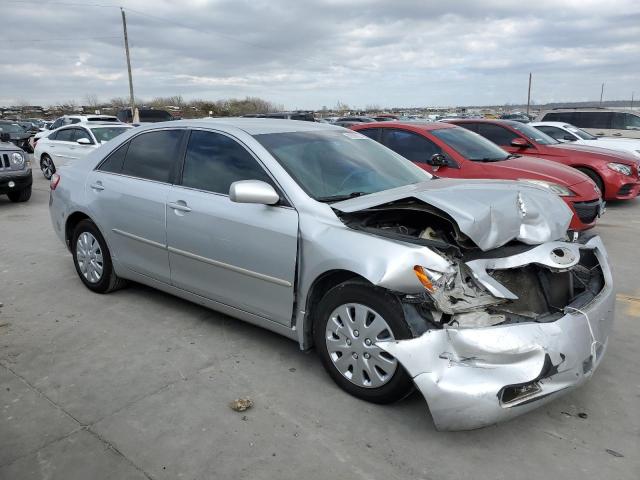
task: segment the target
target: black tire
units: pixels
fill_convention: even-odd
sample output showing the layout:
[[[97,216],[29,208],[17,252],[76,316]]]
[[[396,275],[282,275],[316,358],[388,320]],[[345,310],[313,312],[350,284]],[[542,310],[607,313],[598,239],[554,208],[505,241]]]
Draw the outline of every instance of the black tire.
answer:
[[[87,288],[97,293],[105,294],[121,288],[126,284],[125,280],[119,278],[114,272],[110,254],[106,243],[102,235],[96,225],[91,220],[81,220],[75,228],[72,237],[71,249],[75,268],[81,280]],[[94,282],[88,280],[82,272],[78,259],[78,239],[84,232],[88,233],[96,239],[99,245],[99,249],[102,256],[102,274],[99,280]]]
[[[405,320],[402,308],[397,298],[385,290],[374,287],[364,282],[354,281],[347,281],[333,288],[326,293],[319,303],[314,318],[314,342],[324,367],[337,385],[350,394],[360,399],[374,403],[385,404],[400,400],[410,394],[413,390],[413,381],[399,362],[390,380],[382,386],[375,388],[370,388],[356,385],[342,375],[331,359],[325,340],[327,324],[333,311],[341,305],[351,303],[358,303],[370,308],[382,316],[392,331],[393,337],[397,340],[413,338]]]
[[[30,186],[26,188],[18,191],[9,192],[7,195],[11,202],[17,203],[24,202],[28,201],[30,199],[32,192],[32,187]]]
[[[53,161],[49,155],[43,153],[40,160],[40,167],[43,174],[46,179],[50,180],[52,176],[56,171],[55,165]],[[47,164],[50,165],[50,169],[47,168]]]
[[[604,199],[605,194],[604,185],[602,178],[594,171],[590,169],[586,168],[578,168],[578,170],[588,176],[597,186],[601,193],[601,197]]]

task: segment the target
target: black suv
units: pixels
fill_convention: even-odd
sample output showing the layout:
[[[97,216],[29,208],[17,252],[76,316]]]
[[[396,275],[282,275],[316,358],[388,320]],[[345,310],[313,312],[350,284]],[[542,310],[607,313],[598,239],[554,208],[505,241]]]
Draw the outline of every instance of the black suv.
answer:
[[[10,142],[10,135],[6,132],[0,132],[0,194],[6,194],[12,202],[27,202],[31,196],[32,186],[32,177],[31,164],[24,153],[17,146]]]

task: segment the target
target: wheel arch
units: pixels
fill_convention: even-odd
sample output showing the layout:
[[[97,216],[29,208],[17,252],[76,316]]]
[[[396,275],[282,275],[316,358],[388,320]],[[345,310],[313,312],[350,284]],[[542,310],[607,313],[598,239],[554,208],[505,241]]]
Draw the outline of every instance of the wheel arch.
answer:
[[[314,344],[313,337],[313,330],[316,319],[314,314],[321,299],[330,289],[340,284],[350,280],[359,280],[369,285],[374,286],[371,282],[361,275],[355,272],[344,269],[333,269],[325,272],[316,277],[309,289],[306,300],[304,320],[302,327],[301,347],[306,350],[312,348]]]
[[[574,168],[580,171],[586,175],[591,176],[585,171],[587,171],[599,178],[602,185],[602,189],[601,193],[603,199],[606,194],[605,189],[606,191],[606,183],[602,175],[598,171],[598,170],[589,165],[576,164],[574,165],[570,165]]]

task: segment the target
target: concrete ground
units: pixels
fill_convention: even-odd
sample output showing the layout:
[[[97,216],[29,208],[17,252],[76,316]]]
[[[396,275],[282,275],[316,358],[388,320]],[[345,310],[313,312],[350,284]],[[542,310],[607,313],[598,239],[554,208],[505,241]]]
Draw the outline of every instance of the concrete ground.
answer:
[[[640,479],[640,285],[638,281],[638,240],[640,236],[640,201],[612,205],[596,229],[605,239],[615,272],[618,294],[616,321],[608,355],[590,382],[576,391],[532,413],[500,425],[470,432],[436,433],[424,400],[417,394],[395,405],[381,406],[364,403],[342,392],[328,377],[314,353],[301,353],[293,341],[137,284],[107,296],[92,294],[77,278],[70,255],[54,235],[48,216],[48,183],[35,171],[34,195],[28,204],[12,204],[0,196],[0,353],[0,479],[238,479],[399,479]],[[241,414],[229,409],[229,402],[242,395],[252,398],[255,407]]]

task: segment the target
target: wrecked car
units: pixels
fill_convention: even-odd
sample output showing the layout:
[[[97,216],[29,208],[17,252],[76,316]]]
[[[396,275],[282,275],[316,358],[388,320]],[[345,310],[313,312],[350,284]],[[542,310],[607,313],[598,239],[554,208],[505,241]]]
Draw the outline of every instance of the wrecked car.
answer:
[[[175,121],[132,129],[88,155],[85,161],[62,167],[51,178],[50,213],[54,230],[70,251],[80,280],[95,293],[108,293],[125,285],[127,280],[140,282],[295,339],[303,350],[315,348],[331,378],[348,393],[371,402],[388,403],[402,399],[416,387],[424,397],[438,430],[474,429],[525,413],[576,387],[591,377],[604,356],[613,317],[613,285],[605,249],[599,236],[567,237],[571,212],[564,202],[541,186],[504,180],[460,180],[436,178],[365,135],[327,124],[281,120],[243,118]]]

